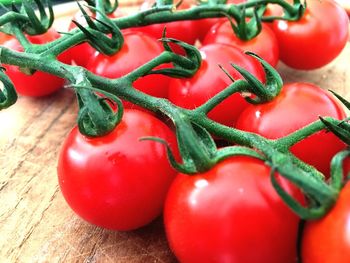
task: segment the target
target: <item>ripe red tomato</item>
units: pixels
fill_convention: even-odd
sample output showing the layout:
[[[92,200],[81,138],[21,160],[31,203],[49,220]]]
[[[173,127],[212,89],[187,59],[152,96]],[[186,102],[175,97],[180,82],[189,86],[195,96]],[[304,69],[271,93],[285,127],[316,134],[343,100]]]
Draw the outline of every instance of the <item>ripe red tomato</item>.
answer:
[[[284,86],[280,94],[272,101],[264,104],[256,105],[251,105],[244,110],[237,121],[236,128],[243,130],[257,133],[269,139],[277,139],[287,135],[317,120],[319,116],[329,116],[338,119],[343,119],[346,115],[340,104],[336,102],[330,94],[324,90],[312,84],[302,83],[291,83]],[[331,159],[336,153],[345,148],[345,144],[332,133],[324,131],[320,131],[297,143],[290,148],[291,152],[305,162],[313,166],[327,176],[329,176]]]
[[[202,55],[202,63],[199,69],[192,78],[182,79],[171,79],[169,86],[169,100],[175,104],[184,108],[193,109],[201,105],[216,94],[225,89],[232,82],[218,66],[219,64],[226,68],[235,79],[241,79],[242,77],[229,63],[234,63],[246,69],[263,82],[264,74],[260,64],[236,47],[224,44],[210,44],[199,49]],[[236,93],[228,98],[217,106],[213,110],[209,112],[209,117],[216,121],[226,125],[233,125],[241,112],[248,104],[240,94]]]
[[[110,133],[104,136],[96,138],[88,138],[79,133],[77,126],[72,130],[63,144],[58,163],[58,174],[60,187],[63,195],[71,208],[81,217],[91,223],[105,228],[117,230],[130,230],[144,226],[160,215],[165,197],[171,182],[175,176],[175,172],[170,165],[168,161],[165,147],[160,143],[152,141],[140,141],[140,137],[151,136],[162,138],[170,143],[173,148],[176,144],[176,139],[170,128],[153,116],[145,112],[134,110],[126,110],[120,124]]]
[[[95,54],[96,50],[88,43],[82,43],[73,47],[68,50],[67,51],[70,57],[71,63],[73,63],[80,66],[86,67],[86,66],[90,59]],[[72,20],[74,20],[81,24],[85,26],[86,25],[86,21],[84,17],[81,12],[82,11],[78,11],[74,16]],[[124,16],[125,14],[118,8],[116,11],[111,14],[107,15],[111,18],[116,18]],[[86,11],[88,15],[94,18],[97,14],[93,13],[87,9]],[[69,25],[69,30],[76,28],[76,26],[72,21]]]
[[[298,21],[293,22],[282,20],[274,21],[273,28],[279,43],[281,61],[293,68],[307,70],[315,69],[324,66],[333,60],[343,49],[348,39],[349,29],[349,19],[344,9],[332,0],[325,0],[321,1],[315,0],[307,1],[307,8],[302,18]]]
[[[349,236],[350,226],[349,221],[350,223],[350,183],[347,183],[341,191],[338,199],[334,207],[330,210],[326,216],[318,220],[306,222],[302,237],[301,253],[302,261],[304,263],[322,263],[326,262],[339,263],[346,263],[350,262],[350,241]]]
[[[162,45],[155,39],[147,35],[140,32],[129,31],[124,34],[124,43],[122,48],[115,55],[109,56],[98,54],[92,57],[86,67],[87,69],[96,74],[109,78],[117,78],[127,74],[162,53],[163,49]],[[168,83],[170,78],[159,74],[155,74],[139,78],[134,83],[135,88],[153,96],[166,98],[168,91]],[[131,104],[125,104],[129,106]]]
[[[6,73],[10,78],[14,84],[17,92],[24,96],[39,97],[48,95],[58,90],[63,87],[64,83],[64,79],[58,77],[47,73],[37,71],[32,75],[27,75],[20,71],[19,67],[11,65],[3,65],[6,69]],[[49,29],[45,34],[33,36],[28,36],[29,41],[34,44],[43,44],[54,40],[60,37],[59,33],[53,29]],[[3,46],[18,51],[24,51],[18,40],[13,37],[4,43]],[[66,51],[57,57],[62,62],[67,63],[69,62]]]
[[[261,161],[251,157],[240,156],[229,158],[219,163],[208,172],[191,176],[183,174],[177,175],[170,188],[166,199],[164,211],[164,221],[166,233],[170,247],[181,262],[199,262],[204,263],[208,262],[267,263],[292,263],[296,262],[297,233],[299,221],[299,217],[290,210],[274,190],[270,180],[271,169]],[[277,176],[277,180],[286,191],[298,200],[303,203],[303,195],[284,178]]]
[[[221,21],[213,26],[208,33],[204,39],[203,44],[205,45],[213,43],[219,43],[230,44],[238,47],[245,51],[250,51],[257,54],[274,67],[277,65],[279,58],[279,54],[278,43],[276,37],[271,29],[267,25],[263,24],[262,26],[262,30],[259,35],[252,39],[247,41],[240,40],[234,33],[230,21]]]

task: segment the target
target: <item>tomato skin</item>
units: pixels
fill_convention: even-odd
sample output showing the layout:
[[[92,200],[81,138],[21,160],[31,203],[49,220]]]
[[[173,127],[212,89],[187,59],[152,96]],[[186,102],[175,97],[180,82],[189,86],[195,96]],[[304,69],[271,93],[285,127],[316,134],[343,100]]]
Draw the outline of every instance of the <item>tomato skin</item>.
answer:
[[[6,73],[10,78],[14,84],[16,90],[20,95],[34,97],[39,97],[48,95],[53,93],[62,88],[64,84],[65,80],[63,79],[45,72],[37,71],[32,75],[27,75],[20,71],[19,67],[12,65],[3,65],[6,69]],[[34,44],[43,44],[54,40],[60,37],[60,35],[58,32],[51,28],[45,34],[33,36],[28,36],[29,41]],[[3,46],[18,51],[23,51],[22,47],[16,38],[12,37],[10,39],[4,42]],[[58,56],[58,60],[64,63],[68,63],[69,61],[67,53],[64,52]]]
[[[121,49],[115,54],[111,56],[107,56],[102,54],[96,54],[89,62],[86,67],[87,69],[96,74],[109,78],[117,78],[127,74],[159,55],[163,52],[163,48],[157,40],[141,32],[129,31],[124,34],[124,43]],[[159,74],[155,74],[139,78],[133,84],[136,89],[153,96],[166,98],[168,91],[168,83],[170,78]]]
[[[281,92],[272,102],[258,105],[251,105],[242,112],[236,124],[236,128],[243,130],[257,133],[269,139],[277,139],[287,135],[317,120],[321,116],[329,116],[338,119],[343,119],[346,115],[340,104],[336,102],[329,93],[312,84],[304,83],[292,83],[284,85]],[[297,143],[290,148],[291,152],[305,162],[312,165],[317,169],[328,177],[330,172],[330,162],[332,157],[338,152],[345,149],[345,144],[332,133],[324,131],[320,131]]]
[[[339,263],[346,263],[350,262],[350,241],[349,237],[350,225],[350,183],[347,183],[341,191],[338,200],[332,209],[321,219],[313,221],[308,221],[305,225],[302,237],[301,253],[302,261],[304,263],[322,263],[326,262]]]
[[[218,64],[222,65],[236,79],[240,79],[243,77],[228,63],[232,62],[244,68],[263,81],[264,77],[263,71],[260,65],[257,61],[246,55],[239,49],[230,45],[216,43],[204,46],[199,49],[202,54],[202,63],[199,69],[193,77],[185,79],[171,79],[169,85],[169,100],[178,106],[189,109],[193,109],[203,104],[211,97],[223,90],[232,82],[218,66]],[[240,94],[234,94],[221,103],[207,115],[212,119],[226,125],[233,125],[241,112],[248,104]]]
[[[250,157],[239,156],[229,158],[218,164],[206,173],[191,176],[183,174],[178,174],[171,186],[166,199],[164,213],[165,230],[171,248],[180,262],[207,262],[254,263],[258,262],[279,263],[283,262],[288,263],[296,262],[296,248],[299,219],[283,202],[274,190],[270,180],[270,168],[261,161]],[[303,203],[304,199],[300,192],[283,178],[277,178],[286,191]]]
[[[274,67],[277,65],[279,58],[279,54],[278,43],[276,37],[271,29],[266,25],[262,23],[262,30],[259,35],[252,39],[247,41],[244,41],[240,39],[235,35],[231,26],[230,21],[221,21],[213,26],[210,30],[206,36],[203,41],[203,46],[212,43],[219,43],[230,44],[238,47],[245,51],[250,51],[257,54]]]
[[[69,206],[81,217],[91,223],[101,227],[117,230],[130,230],[146,225],[161,214],[166,193],[175,175],[175,170],[173,170],[168,161],[165,148],[162,144],[152,141],[140,141],[140,137],[151,136],[162,138],[169,142],[173,149],[176,144],[175,136],[169,128],[159,120],[150,114],[140,111],[127,109],[121,122],[110,134],[97,138],[89,138],[81,135],[76,126],[71,132],[66,139],[61,151],[58,164],[58,177],[61,190]]]
[[[296,69],[309,70],[319,68],[331,62],[342,50],[347,43],[349,32],[349,20],[347,15],[343,8],[337,4],[332,0],[322,0],[324,1],[310,0],[308,4],[307,8],[302,18],[298,21],[293,22],[281,20],[277,20],[273,22],[273,29],[278,40],[280,51],[280,57],[282,62],[291,67]]]

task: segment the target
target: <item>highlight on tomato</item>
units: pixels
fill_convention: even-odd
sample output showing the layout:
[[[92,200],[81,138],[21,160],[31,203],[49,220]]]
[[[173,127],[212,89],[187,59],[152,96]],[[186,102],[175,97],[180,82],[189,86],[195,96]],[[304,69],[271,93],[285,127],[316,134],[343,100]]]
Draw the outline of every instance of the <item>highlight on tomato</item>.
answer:
[[[218,65],[223,66],[230,74],[235,79],[240,79],[244,78],[229,64],[233,63],[242,67],[251,73],[261,81],[264,81],[264,73],[260,64],[250,56],[244,54],[242,50],[231,45],[217,43],[204,46],[199,49],[202,55],[202,63],[199,69],[193,77],[181,79],[171,79],[169,85],[169,100],[178,106],[189,109],[193,109],[205,103],[207,100],[223,90],[233,82],[231,80]],[[236,93],[225,100],[208,113],[208,117],[224,125],[233,125],[244,108],[249,105],[241,95]]]
[[[39,97],[48,95],[53,93],[60,89],[64,86],[64,79],[58,77],[45,72],[37,71],[32,74],[33,75],[28,75],[22,72],[19,67],[12,65],[3,65],[6,69],[6,73],[10,78],[14,84],[16,90],[20,95],[34,97]],[[45,33],[40,35],[31,36],[27,36],[29,41],[34,44],[42,44],[47,43],[59,38],[60,34],[54,29],[52,28]],[[15,37],[10,37],[10,39],[1,44],[5,47],[18,51],[22,52],[23,48]],[[58,60],[64,63],[69,63],[68,53],[64,52],[58,56]]]
[[[237,156],[228,158],[217,164],[207,172],[193,175],[178,174],[172,184],[166,199],[164,211],[164,222],[166,234],[170,247],[180,262],[215,262],[274,263],[295,263],[297,258],[297,233],[300,220],[287,206],[278,195],[272,185],[270,177],[271,169],[262,161],[248,156]],[[276,178],[284,189],[303,204],[304,198],[300,191],[285,179],[276,173]]]
[[[349,19],[343,7],[342,7],[333,0],[325,0],[321,1],[315,0],[307,1],[307,7],[301,19],[297,21],[293,21],[277,20],[273,22],[273,30],[278,40],[280,52],[280,60],[292,68],[303,70],[310,70],[319,68],[325,66],[337,57],[346,45],[349,35]]]
[[[330,93],[310,83],[290,83],[284,85],[280,93],[275,99],[270,102],[258,105],[250,105],[240,114],[235,127],[241,130],[257,133],[269,139],[277,139],[286,136],[295,131],[319,119],[319,116],[329,116],[340,120],[345,118],[346,115],[341,105],[334,99]],[[291,152],[303,161],[313,166],[328,177],[330,173],[330,163],[333,156],[338,152],[345,149],[346,145],[332,133],[324,130],[322,130],[298,142],[290,148]]]
[[[176,173],[169,164],[165,147],[160,143],[148,140],[140,141],[142,137],[150,136],[165,139],[176,152],[176,141],[175,136],[169,127],[152,115],[142,111],[126,109],[121,123],[110,133],[104,136],[92,138],[82,135],[76,127],[70,132],[64,143],[60,153],[58,164],[58,178],[62,194],[71,208],[83,219],[95,225],[109,229],[118,230],[132,230],[143,226],[149,223],[161,214],[165,197],[169,187]]]

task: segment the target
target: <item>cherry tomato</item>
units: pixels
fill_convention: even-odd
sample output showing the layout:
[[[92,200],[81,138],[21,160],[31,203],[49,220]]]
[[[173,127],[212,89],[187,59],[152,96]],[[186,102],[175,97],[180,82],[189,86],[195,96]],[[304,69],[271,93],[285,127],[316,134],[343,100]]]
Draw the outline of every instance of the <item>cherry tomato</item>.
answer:
[[[315,0],[307,1],[307,8],[304,14],[300,20],[292,22],[283,20],[274,21],[273,28],[279,43],[281,61],[293,68],[307,70],[315,69],[323,66],[327,64],[337,57],[344,47],[348,39],[349,29],[349,19],[344,9],[332,0],[325,0],[321,1]]]
[[[89,138],[80,134],[76,126],[70,133],[63,144],[58,163],[58,174],[60,187],[63,195],[71,208],[81,217],[91,223],[105,228],[117,230],[130,230],[144,226],[160,215],[168,188],[174,177],[175,173],[168,161],[165,147],[160,143],[152,141],[140,141],[139,139],[145,136],[150,136],[162,138],[170,143],[173,148],[176,142],[175,136],[167,126],[155,117],[145,112],[134,110],[126,110],[121,122],[110,134],[96,138]]]
[[[236,124],[236,128],[243,130],[257,133],[269,139],[275,139],[283,137],[317,120],[319,116],[329,116],[338,119],[343,119],[346,115],[340,104],[336,102],[330,94],[315,85],[306,83],[291,83],[284,86],[280,94],[272,101],[268,103],[257,105],[251,105],[242,112]],[[332,133],[324,131],[320,131],[297,143],[290,148],[291,152],[305,162],[313,166],[327,176],[329,176],[331,159],[336,153],[345,148],[345,144]]]
[[[175,104],[184,108],[193,109],[201,105],[216,94],[225,89],[232,82],[218,66],[220,63],[236,80],[243,77],[228,63],[234,63],[246,69],[263,82],[264,74],[260,64],[257,61],[246,55],[238,48],[230,45],[222,44],[210,44],[199,49],[202,55],[202,63],[199,69],[192,78],[182,79],[171,79],[169,86],[169,100]],[[208,116],[214,120],[226,125],[233,125],[241,112],[248,104],[242,96],[237,93],[226,99],[211,111]]]
[[[58,77],[44,72],[37,71],[32,75],[27,75],[20,71],[19,67],[11,65],[3,65],[6,69],[6,73],[10,78],[14,84],[17,92],[24,96],[39,97],[48,95],[58,90],[63,87],[64,83],[64,79]],[[49,29],[45,34],[33,36],[28,36],[29,41],[34,44],[43,44],[54,40],[60,37],[59,33],[53,29]],[[24,51],[18,40],[13,37],[4,43],[3,46],[18,51]],[[57,57],[62,62],[67,63],[69,62],[66,51]]]
[[[219,43],[230,44],[238,47],[245,51],[250,51],[257,54],[265,60],[274,67],[277,65],[279,58],[279,54],[278,43],[276,37],[271,29],[267,25],[263,24],[262,26],[262,30],[259,35],[252,39],[247,41],[240,40],[234,33],[230,21],[221,21],[213,26],[210,30],[206,36],[203,41],[203,46],[212,43]]]
[[[80,44],[75,46],[71,48],[67,51],[70,57],[71,63],[73,63],[80,66],[86,67],[91,57],[93,57],[96,51],[89,43],[82,43]],[[86,21],[84,17],[81,12],[82,11],[79,11],[74,15],[73,20],[76,21],[82,25],[86,26]],[[113,18],[117,18],[126,15],[118,8],[115,12],[109,15],[108,16],[113,19]],[[86,11],[88,15],[94,18],[97,14],[93,13],[87,9]],[[69,30],[76,28],[76,26],[72,21],[69,25]]]
[[[207,172],[191,176],[179,173],[171,185],[166,199],[164,211],[164,222],[167,238],[171,248],[180,262],[199,262],[204,263],[208,262],[267,263],[291,263],[296,262],[297,233],[299,221],[299,217],[289,209],[275,191],[271,183],[270,176],[271,169],[261,161],[251,157],[240,156],[229,158],[219,163]],[[290,194],[302,203],[304,199],[300,192],[282,177],[277,176],[280,185]]]
[[[346,263],[350,262],[350,239],[349,241],[350,221],[350,183],[347,183],[341,191],[338,199],[334,207],[330,210],[326,216],[318,220],[306,222],[302,237],[302,250],[301,255],[303,263],[322,263],[326,262],[339,263]]]
[[[89,62],[86,67],[87,69],[96,74],[109,78],[117,78],[127,74],[133,70],[144,64],[163,52],[163,46],[155,39],[140,32],[131,31],[124,33],[124,43],[122,49],[115,54],[116,55],[108,56],[101,54],[96,54]],[[140,78],[133,83],[135,88],[153,96],[160,97],[167,97],[169,78],[163,75],[155,74]]]

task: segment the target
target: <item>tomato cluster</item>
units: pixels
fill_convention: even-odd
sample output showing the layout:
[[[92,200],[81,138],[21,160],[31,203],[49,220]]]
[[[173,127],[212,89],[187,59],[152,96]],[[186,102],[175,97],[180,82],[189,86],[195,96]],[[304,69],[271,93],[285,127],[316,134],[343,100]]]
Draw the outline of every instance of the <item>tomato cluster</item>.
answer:
[[[68,204],[79,216],[91,223],[104,228],[126,231],[142,227],[164,213],[164,225],[169,245],[180,262],[243,262],[294,263],[298,257],[298,244],[301,219],[289,209],[276,192],[271,182],[271,173],[286,192],[304,206],[308,201],[303,192],[261,160],[246,156],[230,157],[218,163],[208,171],[191,175],[179,173],[171,166],[167,156],[167,149],[160,143],[150,139],[140,140],[144,137],[157,137],[167,142],[175,154],[175,158],[180,159],[174,128],[166,125],[163,119],[124,101],[125,111],[122,120],[110,134],[94,138],[82,135],[76,126],[67,136],[59,156],[58,169],[59,185]],[[199,70],[190,78],[175,79],[160,74],[146,75],[133,82],[135,89],[152,96],[167,99],[176,106],[187,109],[195,109],[226,88],[232,81],[244,78],[230,63],[237,65],[249,72],[263,84],[266,80],[264,69],[259,62],[243,52],[248,51],[256,53],[274,67],[280,61],[295,69],[316,69],[329,63],[342,51],[348,39],[348,18],[344,10],[332,0],[310,0],[302,18],[297,21],[276,20],[271,24],[263,24],[261,33],[252,40],[241,40],[234,33],[230,22],[222,18],[180,21],[144,26],[123,31],[124,44],[116,54],[109,56],[97,52],[87,43],[78,45],[59,56],[59,60],[84,67],[96,75],[112,79],[124,76],[152,59],[164,50],[158,39],[162,37],[164,25],[168,36],[197,46],[202,56],[202,61]],[[256,105],[249,104],[242,94],[237,93],[224,100],[208,113],[208,118],[218,123],[244,131],[255,133],[272,140],[283,138],[324,116],[340,120],[346,117],[344,110],[330,93],[311,83],[286,83],[279,95],[270,102]],[[306,224],[301,244],[301,257],[305,263],[324,262],[325,254],[330,262],[350,262],[350,244],[347,232],[350,211],[347,200],[350,194],[350,187],[348,183],[344,188],[337,204],[325,218]],[[322,130],[290,146],[290,153],[330,178],[330,162],[334,155],[348,146],[332,133]],[[19,93],[26,96],[42,96],[50,94],[64,85],[63,80],[41,72],[26,77],[17,67],[6,66],[8,74],[13,81]],[[50,31],[44,35],[28,38],[33,43],[44,43],[60,37],[57,32]],[[4,46],[21,51],[21,47],[15,39],[6,39]],[[196,4],[191,1],[182,1],[178,9],[187,9]],[[342,252],[343,261],[335,255],[329,256],[330,249]],[[183,54],[184,50],[177,46],[172,46],[174,52]],[[266,13],[271,15],[282,11],[271,8]],[[146,1],[142,8],[150,8],[152,1]],[[118,12],[109,16],[113,18],[124,15]],[[344,170],[350,170],[348,159]],[[226,71],[221,70],[218,65],[222,66]],[[237,0],[232,3],[246,2]]]

